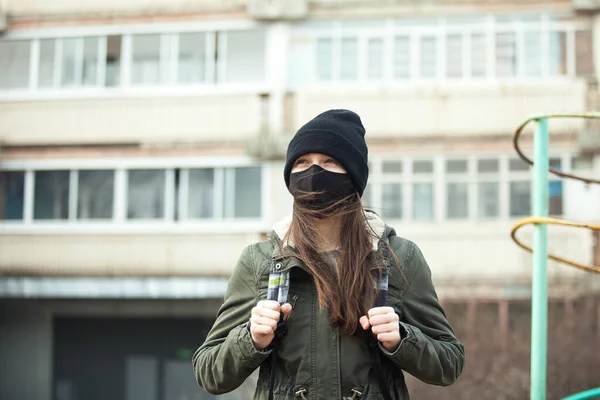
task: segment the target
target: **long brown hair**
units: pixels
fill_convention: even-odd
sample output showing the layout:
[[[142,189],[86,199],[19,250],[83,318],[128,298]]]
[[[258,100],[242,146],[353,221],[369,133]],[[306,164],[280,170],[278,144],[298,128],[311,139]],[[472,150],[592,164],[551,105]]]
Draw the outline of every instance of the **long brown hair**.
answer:
[[[308,203],[321,193],[306,193],[295,198],[291,226],[282,241],[282,251],[291,251],[293,255],[301,260],[312,274],[317,290],[320,307],[329,309],[330,315],[329,319],[330,325],[338,327],[341,333],[349,335],[354,334],[358,327],[360,318],[373,306],[377,294],[374,284],[374,277],[371,272],[372,267],[383,267],[381,261],[369,256],[372,250],[372,240],[375,234],[369,226],[360,198],[356,193],[322,210],[315,210],[302,205]],[[340,236],[341,252],[335,260],[335,269],[330,266],[318,251],[318,233],[314,221],[318,218],[326,218],[334,215],[341,217]],[[283,248],[291,237],[294,248]]]

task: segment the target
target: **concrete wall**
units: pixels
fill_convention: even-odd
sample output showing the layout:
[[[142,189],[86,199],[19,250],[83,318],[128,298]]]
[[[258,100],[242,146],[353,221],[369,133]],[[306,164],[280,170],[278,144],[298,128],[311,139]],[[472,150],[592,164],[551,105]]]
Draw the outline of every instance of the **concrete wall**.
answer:
[[[192,97],[158,98],[28,101],[0,103],[0,139],[9,145],[115,143],[173,143],[240,142],[256,136],[268,119],[263,120],[262,101],[258,94],[241,94]],[[583,80],[571,80],[562,82],[504,85],[455,85],[356,89],[326,88],[297,90],[293,96],[294,130],[325,109],[345,107],[357,111],[369,129],[369,138],[449,136],[510,134],[528,115],[544,112],[585,112],[586,87]],[[583,120],[552,120],[551,133],[574,132],[583,126]]]
[[[507,84],[489,85],[485,84],[395,87],[385,88],[345,89],[327,88],[329,89],[300,90],[295,93],[295,122],[296,128],[323,110],[330,108],[349,108],[358,112],[369,130],[369,138],[401,136],[419,136],[486,135],[509,134],[529,115],[544,112],[586,112],[585,96],[586,86],[584,80],[570,80],[562,82],[521,84]],[[583,120],[560,120],[551,122],[551,132],[556,133],[575,130],[583,126]]]
[[[0,264],[4,273],[18,275],[138,276],[188,275],[199,276],[226,276],[232,273],[243,247],[261,238],[257,235],[214,234],[210,235],[160,234],[102,235],[38,235],[0,235]],[[512,226],[511,222],[426,225],[412,224],[408,226],[390,221],[400,235],[411,239],[421,247],[437,281],[488,282],[527,282],[530,276],[531,257],[511,242],[509,234]],[[550,252],[584,263],[592,263],[592,236],[588,231],[550,227]],[[552,266],[550,277],[573,278],[581,277],[569,268]],[[526,243],[532,244],[531,228],[523,228],[521,235]]]
[[[176,234],[86,235],[63,234],[65,235],[20,235],[0,236],[0,264],[4,273],[23,275],[33,274],[38,275],[119,276],[163,276],[167,275],[226,276],[230,274],[245,246],[260,239],[257,234],[238,235],[234,234]]]
[[[175,2],[167,0],[135,0],[121,1],[117,0],[97,1],[60,0],[56,1],[32,0],[6,0],[6,10],[10,15],[19,16],[62,15],[67,14],[78,15],[105,13],[114,14],[127,12],[145,13],[156,13],[169,11],[173,12],[198,11],[218,11],[236,9],[244,6],[246,0],[179,0]]]
[[[129,0],[125,2],[117,0],[79,2],[75,0],[58,0],[54,1],[32,0],[6,0],[6,10],[10,15],[22,17],[57,16],[66,15],[115,14],[129,13],[152,14],[170,12],[221,11],[242,10],[253,0],[180,0],[175,2],[167,0]],[[412,13],[419,12],[431,12],[434,7],[455,7],[465,3],[461,0],[438,0],[434,2],[413,2],[409,4],[402,0],[388,1],[340,0],[307,0],[311,11],[317,13],[331,10],[337,13],[346,12],[350,15],[357,14],[361,8],[370,12],[382,14],[390,9],[401,10]],[[507,1],[490,5],[489,1],[479,0],[469,2],[470,7],[474,5],[490,9],[524,7],[556,7],[571,8],[571,1],[545,0]]]
[[[9,145],[53,144],[128,143],[183,143],[240,141],[259,133],[261,121],[261,102],[258,95],[212,95],[210,96],[170,98],[160,97],[129,99],[115,99],[33,101],[0,103],[0,140]]]

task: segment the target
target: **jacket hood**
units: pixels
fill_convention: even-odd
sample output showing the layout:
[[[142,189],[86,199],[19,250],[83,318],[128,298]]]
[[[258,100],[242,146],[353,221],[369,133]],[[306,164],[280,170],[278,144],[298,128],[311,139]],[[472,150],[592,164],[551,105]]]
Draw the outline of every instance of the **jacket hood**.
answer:
[[[372,239],[372,250],[377,251],[379,247],[379,243],[381,239],[386,240],[388,236],[396,234],[393,228],[387,226],[383,220],[374,212],[369,210],[365,210],[365,214],[367,218],[367,223],[371,229],[376,235]],[[278,246],[289,229],[292,221],[292,214],[290,214],[275,224],[274,224],[273,229],[270,235],[273,242]],[[283,247],[287,246],[294,247],[293,239],[289,237]]]

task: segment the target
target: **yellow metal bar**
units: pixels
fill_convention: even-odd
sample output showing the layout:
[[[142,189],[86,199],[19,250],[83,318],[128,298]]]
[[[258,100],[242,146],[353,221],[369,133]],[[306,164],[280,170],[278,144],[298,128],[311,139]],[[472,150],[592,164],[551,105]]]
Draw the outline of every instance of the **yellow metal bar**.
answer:
[[[511,233],[511,237],[516,244],[527,251],[532,252],[532,247],[525,244],[516,237],[517,232],[522,226],[533,224],[544,224],[565,226],[589,229],[595,231],[600,231],[600,225],[598,224],[582,223],[552,218],[529,217],[521,220],[513,226]],[[548,258],[561,263],[577,268],[590,272],[600,273],[600,266],[591,265],[587,265],[565,259],[556,255],[548,254]]]

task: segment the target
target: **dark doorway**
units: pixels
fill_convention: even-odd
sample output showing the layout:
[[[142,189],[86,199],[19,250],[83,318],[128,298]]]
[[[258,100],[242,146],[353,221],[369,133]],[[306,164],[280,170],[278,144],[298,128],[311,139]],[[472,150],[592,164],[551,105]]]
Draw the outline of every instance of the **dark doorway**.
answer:
[[[171,318],[55,318],[54,323],[54,357],[53,400],[205,400],[214,398],[202,390],[197,384],[193,375],[191,359],[193,352],[203,341],[213,321],[199,319]]]

